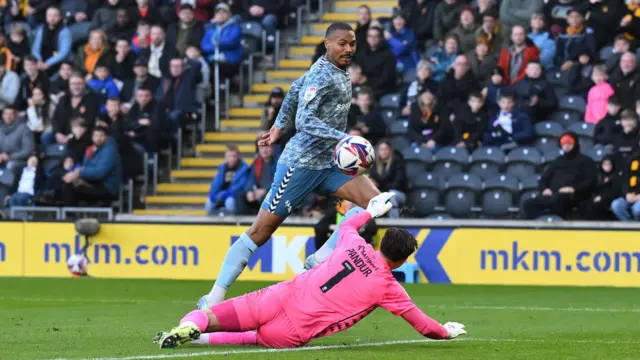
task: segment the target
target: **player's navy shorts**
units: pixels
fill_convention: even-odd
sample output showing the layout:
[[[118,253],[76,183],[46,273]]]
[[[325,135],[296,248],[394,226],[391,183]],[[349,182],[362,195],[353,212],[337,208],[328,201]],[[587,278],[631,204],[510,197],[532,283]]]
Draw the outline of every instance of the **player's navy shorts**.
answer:
[[[278,164],[276,170],[273,183],[270,190],[262,204],[262,208],[272,213],[282,217],[287,217],[309,194],[313,192],[324,195],[328,195],[334,193],[343,185],[354,178],[345,174],[336,167],[320,170],[312,170],[301,168],[288,167],[283,165]]]

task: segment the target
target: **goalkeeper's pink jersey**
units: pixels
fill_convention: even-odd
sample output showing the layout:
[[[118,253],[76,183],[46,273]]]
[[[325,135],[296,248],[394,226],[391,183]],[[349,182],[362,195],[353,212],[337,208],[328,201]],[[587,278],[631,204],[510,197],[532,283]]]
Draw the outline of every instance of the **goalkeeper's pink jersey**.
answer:
[[[379,252],[376,251],[359,236],[358,229],[371,219],[371,215],[364,211],[343,222],[339,229],[340,236],[336,249],[330,257],[318,267],[297,276],[293,280],[276,285],[284,310],[304,342],[345,330],[356,324],[379,306],[399,316],[416,307],[404,289],[394,278],[389,267]]]

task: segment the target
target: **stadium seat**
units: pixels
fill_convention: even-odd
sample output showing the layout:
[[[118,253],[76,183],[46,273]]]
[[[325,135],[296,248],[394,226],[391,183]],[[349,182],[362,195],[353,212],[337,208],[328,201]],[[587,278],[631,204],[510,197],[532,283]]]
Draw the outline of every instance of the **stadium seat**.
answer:
[[[50,171],[55,168],[61,165],[65,157],[66,153],[66,146],[61,144],[51,144],[45,148],[42,166],[45,171]]]
[[[416,70],[417,69],[410,69],[406,71],[405,72],[403,76],[403,83],[405,84],[409,84],[416,80],[417,79]]]
[[[456,218],[466,218],[470,217],[473,208],[476,204],[476,195],[473,191],[462,189],[457,190],[453,190],[446,193],[445,200],[445,208],[447,212]]]
[[[15,176],[12,171],[6,168],[0,168],[0,186],[9,190],[13,187],[15,180]]]
[[[395,150],[400,151],[410,146],[410,142],[408,138],[408,121],[395,121],[397,122],[392,122],[388,128],[391,139],[392,144]]]
[[[566,128],[575,123],[583,122],[583,114],[581,113],[569,110],[555,110],[551,116],[551,120],[559,123]]]
[[[446,182],[440,177],[432,173],[425,173],[412,179],[411,180],[411,184],[412,188],[416,190],[429,189],[433,189],[439,191],[443,191],[446,186]]]
[[[393,93],[394,94],[389,94],[385,95],[380,99],[379,106],[384,109],[398,109],[402,108],[400,103],[401,97],[399,94]]]
[[[444,147],[437,151],[434,157],[434,161],[432,171],[442,177],[447,178],[454,174],[461,173],[465,168],[469,159],[469,154],[467,150],[463,148],[449,147]]]
[[[540,196],[540,191],[536,189],[531,189],[529,190],[524,190],[520,192],[520,197],[519,201],[520,209],[523,209],[523,206],[524,202],[530,199],[536,198],[536,197]]]
[[[557,86],[569,89],[571,84],[571,77],[569,71],[552,71],[547,73],[547,79],[550,85],[554,87]]]
[[[606,46],[599,50],[599,57],[601,62],[606,63],[615,53],[614,47],[612,46]]]
[[[592,139],[594,135],[595,125],[590,123],[588,123],[582,122],[584,123],[579,123],[573,124],[567,129],[577,134],[581,139],[583,138],[587,138]]]
[[[414,190],[409,193],[407,199],[407,206],[413,209],[413,213],[414,217],[423,218],[432,214],[435,210],[435,208],[441,204],[440,197],[440,191],[433,188],[423,188]]]
[[[556,215],[543,215],[541,216],[540,216],[535,219],[536,221],[553,222],[563,221],[565,220],[561,217]]]
[[[516,176],[519,180],[529,176],[534,176],[536,169],[542,162],[542,156],[535,148],[525,147],[517,148],[511,151],[507,156],[506,173]]]
[[[534,176],[536,177],[530,177],[523,179],[520,180],[520,191],[521,193],[526,191],[537,190],[539,181],[539,176]]]
[[[554,138],[541,137],[536,139],[536,143],[535,146],[537,150],[541,153],[544,153],[550,151],[554,151],[558,149],[559,147],[558,139]]]
[[[562,149],[557,146],[543,149],[541,152],[543,158],[543,162],[542,163],[546,165],[547,164],[558,158],[559,156],[563,155],[563,153]]]
[[[484,191],[482,195],[482,201],[481,205],[483,209],[483,215],[494,218],[502,218],[509,214],[509,211],[515,202],[520,186],[518,182],[518,179],[511,175],[505,174],[495,175],[484,180]]]
[[[385,122],[387,126],[388,127],[392,126],[396,121],[397,118],[398,120],[399,113],[397,110],[389,109],[385,109],[380,112],[381,116]]]
[[[480,147],[471,154],[469,172],[477,175],[483,179],[499,172],[504,163],[505,155],[503,151],[496,147]]]
[[[419,147],[408,147],[403,150],[402,153],[405,162],[405,166],[407,177],[410,181],[413,177],[425,172],[428,166],[431,162],[433,157],[431,150],[427,148]]]
[[[465,218],[470,216],[473,207],[477,204],[477,199],[482,189],[482,182],[480,178],[473,174],[455,174],[447,182],[447,189],[445,197],[445,208],[448,213],[458,218]]]
[[[428,216],[427,219],[434,220],[450,220],[454,218],[450,215],[446,213],[435,213]]]
[[[418,264],[412,262],[406,261],[403,265],[397,268],[392,270],[393,275],[398,281],[408,283],[420,283],[420,268]]]
[[[558,138],[563,134],[564,130],[563,126],[556,122],[550,121],[546,121],[542,122],[536,123],[534,128],[535,134],[538,137],[554,138]]]
[[[586,101],[583,97],[574,95],[566,95],[558,99],[558,109],[573,111],[578,112],[576,113],[584,114],[586,109]]]
[[[606,147],[597,146],[592,148],[585,151],[583,149],[583,154],[587,155],[588,156],[594,161],[598,163],[600,163],[605,156],[611,154],[611,152],[610,148]]]
[[[553,89],[554,95],[556,99],[559,99],[569,93],[569,89],[562,87],[558,86],[554,86]]]

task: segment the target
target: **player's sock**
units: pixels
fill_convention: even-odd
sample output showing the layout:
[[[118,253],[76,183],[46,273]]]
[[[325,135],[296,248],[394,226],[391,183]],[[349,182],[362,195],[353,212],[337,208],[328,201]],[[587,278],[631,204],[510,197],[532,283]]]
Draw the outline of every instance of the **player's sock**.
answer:
[[[233,333],[231,332],[219,332],[203,334],[200,337],[200,338],[192,342],[192,344],[209,345],[257,345],[257,333],[254,331],[248,331],[246,332]]]
[[[187,314],[180,320],[180,324],[187,322],[191,322],[195,324],[200,330],[202,332],[206,331],[209,324],[209,318],[205,313],[200,310],[194,310]]]
[[[335,230],[330,237],[321,248],[317,250],[315,254],[313,255],[316,261],[316,265],[321,263],[325,261],[332,253],[336,246],[339,238],[340,225],[345,221],[351,217],[365,210],[364,209],[356,206],[347,212],[343,217]]]
[[[258,247],[249,237],[245,232],[240,237],[230,248],[227,253],[219,274],[211,291],[207,296],[207,305],[212,306],[223,301],[227,290],[235,281],[242,272],[248,262],[250,257],[258,248]]]

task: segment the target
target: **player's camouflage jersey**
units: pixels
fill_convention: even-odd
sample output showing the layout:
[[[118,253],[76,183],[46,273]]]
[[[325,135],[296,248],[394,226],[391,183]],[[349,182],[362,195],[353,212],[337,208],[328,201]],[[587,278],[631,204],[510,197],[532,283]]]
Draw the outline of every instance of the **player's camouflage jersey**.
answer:
[[[278,163],[290,167],[298,167],[314,170],[326,169],[333,166],[333,159],[334,149],[338,141],[347,136],[345,132],[352,95],[351,82],[348,73],[335,66],[323,56],[313,65],[307,73],[294,82],[283,103],[274,125],[282,129],[295,118],[295,127],[298,133],[288,142],[284,151]]]

